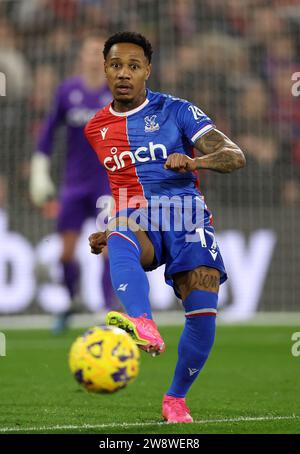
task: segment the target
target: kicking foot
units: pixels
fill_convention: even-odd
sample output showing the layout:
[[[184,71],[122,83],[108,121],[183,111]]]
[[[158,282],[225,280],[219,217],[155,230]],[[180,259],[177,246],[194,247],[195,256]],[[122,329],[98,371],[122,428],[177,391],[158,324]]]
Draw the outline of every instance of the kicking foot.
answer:
[[[164,419],[167,423],[193,423],[193,418],[191,417],[189,408],[185,405],[185,398],[178,398],[166,395],[165,395],[163,399],[162,406],[162,415]]]
[[[165,351],[165,344],[159,333],[156,325],[154,321],[141,316],[135,318],[131,317],[126,314],[114,311],[110,311],[106,316],[106,324],[112,326],[116,326],[126,331],[132,338],[139,347],[141,349],[149,353],[153,356],[159,355]]]

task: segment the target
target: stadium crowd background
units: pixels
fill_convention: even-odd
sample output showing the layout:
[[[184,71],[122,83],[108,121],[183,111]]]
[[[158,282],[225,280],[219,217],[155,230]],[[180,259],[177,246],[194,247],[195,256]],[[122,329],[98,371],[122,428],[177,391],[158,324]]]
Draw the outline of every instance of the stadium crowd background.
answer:
[[[164,0],[5,0],[0,2],[0,69],[7,77],[7,95],[0,98],[1,122],[0,206],[8,211],[11,229],[24,233],[33,243],[44,234],[53,230],[57,208],[54,202],[47,204],[42,215],[31,204],[28,193],[29,162],[35,147],[35,138],[41,121],[48,109],[56,86],[62,79],[77,72],[76,54],[83,37],[92,31],[98,30],[105,37],[119,30],[134,30],[145,34],[152,43],[154,50],[153,72],[149,85],[152,89],[164,91],[193,102],[213,118],[219,130],[227,134],[246,151],[247,167],[241,172],[230,176],[201,172],[200,185],[212,210],[229,207],[236,210],[237,218],[242,219],[245,207],[250,218],[274,209],[272,222],[284,222],[282,213],[300,206],[300,97],[292,96],[292,75],[300,70],[300,0]],[[56,142],[53,170],[57,182],[64,153],[62,137],[59,133]],[[278,206],[281,214],[278,220]]]

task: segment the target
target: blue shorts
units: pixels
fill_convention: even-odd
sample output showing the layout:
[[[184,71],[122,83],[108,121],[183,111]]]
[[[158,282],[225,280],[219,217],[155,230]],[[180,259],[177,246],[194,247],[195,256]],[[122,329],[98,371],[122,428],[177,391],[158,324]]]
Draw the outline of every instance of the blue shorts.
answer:
[[[155,262],[144,271],[150,271],[165,263],[165,279],[166,283],[173,287],[176,295],[180,297],[174,286],[172,275],[179,272],[192,270],[201,266],[211,267],[220,271],[220,281],[221,285],[227,279],[227,275],[221,254],[215,238],[214,228],[211,224],[211,215],[206,206],[202,197],[197,192],[182,207],[182,203],[177,205],[176,204],[166,207],[162,205],[153,208],[153,201],[151,201],[152,206],[147,208],[128,208],[117,213],[117,217],[124,216],[134,220],[146,232],[154,247],[155,255]]]

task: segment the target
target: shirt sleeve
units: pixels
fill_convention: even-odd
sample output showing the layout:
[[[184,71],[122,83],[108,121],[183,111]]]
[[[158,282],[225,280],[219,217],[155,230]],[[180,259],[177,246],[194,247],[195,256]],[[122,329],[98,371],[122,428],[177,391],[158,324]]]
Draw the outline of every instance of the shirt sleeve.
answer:
[[[183,101],[177,112],[177,123],[183,134],[189,141],[193,145],[202,136],[212,130],[216,128],[213,122],[201,109],[187,101]]]
[[[62,88],[58,86],[49,112],[46,116],[43,121],[39,132],[36,146],[37,151],[49,156],[52,152],[52,149],[55,132],[57,128],[62,122],[64,118],[64,112],[62,96]]]

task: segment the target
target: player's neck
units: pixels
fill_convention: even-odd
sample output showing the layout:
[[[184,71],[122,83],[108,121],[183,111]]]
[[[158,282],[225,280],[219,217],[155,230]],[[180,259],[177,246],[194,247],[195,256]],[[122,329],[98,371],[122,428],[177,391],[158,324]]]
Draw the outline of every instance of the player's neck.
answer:
[[[114,99],[113,104],[113,109],[117,112],[127,112],[132,110],[138,107],[144,103],[146,99],[147,95],[146,89],[137,97],[133,100],[129,101],[118,101]]]

